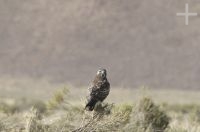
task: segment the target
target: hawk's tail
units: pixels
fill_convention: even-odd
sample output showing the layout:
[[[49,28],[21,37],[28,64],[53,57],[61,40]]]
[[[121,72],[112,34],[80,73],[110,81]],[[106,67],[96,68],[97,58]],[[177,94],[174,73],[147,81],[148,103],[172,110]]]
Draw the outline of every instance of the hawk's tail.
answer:
[[[85,108],[85,110],[90,111],[92,111],[93,110],[95,106],[98,101],[94,99],[90,99],[86,105]]]

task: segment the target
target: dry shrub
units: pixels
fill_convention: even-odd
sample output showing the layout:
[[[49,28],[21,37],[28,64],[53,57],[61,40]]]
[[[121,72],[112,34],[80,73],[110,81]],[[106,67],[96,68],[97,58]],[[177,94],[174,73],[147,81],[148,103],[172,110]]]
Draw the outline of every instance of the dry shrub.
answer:
[[[3,122],[0,121],[0,131],[1,131],[5,130],[5,126],[4,126]]]
[[[35,101],[33,105],[34,107],[34,108],[38,110],[39,113],[45,113],[47,111],[47,107],[45,103],[41,101],[36,101],[36,103]]]
[[[65,99],[66,96],[68,96],[69,90],[67,88],[63,88],[63,89],[56,91],[53,96],[51,100],[49,100],[47,104],[47,108],[50,110],[59,108],[61,105],[61,104],[66,103],[67,103]]]
[[[0,112],[2,112],[8,115],[11,115],[18,111],[19,111],[19,106],[15,105],[17,104],[11,105],[7,104],[3,102],[1,102],[0,105]]]
[[[120,131],[126,124],[129,121],[131,112],[132,110],[132,106],[128,105],[114,106],[113,104],[103,103],[97,103],[97,104],[93,113],[89,113],[88,115],[88,111],[84,116],[88,116],[84,118],[84,122],[82,126],[79,128],[73,131],[74,132],[84,132],[93,131],[97,132],[108,131]]]
[[[155,105],[153,101],[150,98],[144,97],[139,102],[132,115],[132,119],[131,124],[128,125],[127,128],[129,130],[137,132],[163,132],[167,127],[169,123],[169,119],[170,120],[166,113],[164,111],[160,110],[159,106]]]

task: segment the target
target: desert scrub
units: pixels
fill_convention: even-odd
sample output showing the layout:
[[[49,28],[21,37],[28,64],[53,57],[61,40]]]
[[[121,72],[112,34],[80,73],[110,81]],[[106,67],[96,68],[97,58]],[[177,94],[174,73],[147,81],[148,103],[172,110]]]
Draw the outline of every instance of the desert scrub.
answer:
[[[73,131],[74,132],[84,132],[93,131],[98,132],[115,131],[122,131],[122,128],[127,124],[125,123],[129,122],[131,111],[132,113],[132,106],[130,105],[126,105],[114,106],[113,104],[103,103],[97,103],[97,105],[95,107],[94,112],[85,112],[83,120],[83,123],[81,127]]]
[[[124,129],[124,131],[144,132],[163,132],[168,126],[170,118],[167,115],[164,111],[160,110],[159,106],[155,105],[153,101],[150,98],[144,97],[136,104],[135,108],[132,113],[130,123],[128,123]]]
[[[2,131],[6,128],[3,127],[5,127],[2,121],[0,121],[0,131]]]
[[[46,113],[47,109],[46,103],[42,101],[37,101],[33,103],[35,104],[31,105],[36,109],[38,109],[36,110],[40,113]]]
[[[15,105],[10,105],[3,102],[1,102],[0,105],[0,112],[2,112],[8,115],[11,115],[18,111],[19,111],[19,106],[18,106],[14,104]]]
[[[63,89],[56,91],[53,96],[52,99],[49,100],[47,104],[47,108],[50,110],[57,109],[60,107],[66,107],[64,105],[68,103],[66,100],[67,97],[69,93],[69,90],[67,88],[63,88]]]

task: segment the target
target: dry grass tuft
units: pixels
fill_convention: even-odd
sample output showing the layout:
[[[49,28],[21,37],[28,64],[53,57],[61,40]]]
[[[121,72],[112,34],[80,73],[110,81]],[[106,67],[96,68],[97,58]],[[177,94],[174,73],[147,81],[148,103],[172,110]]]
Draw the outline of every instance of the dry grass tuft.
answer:
[[[87,112],[84,114],[83,123],[81,127],[73,131],[74,132],[83,132],[94,131],[98,132],[105,131],[116,131],[122,129],[129,120],[130,119],[130,115],[132,110],[132,106],[128,105],[120,106],[114,106],[114,104],[102,103],[98,103],[95,107],[95,108],[94,112],[91,113]]]

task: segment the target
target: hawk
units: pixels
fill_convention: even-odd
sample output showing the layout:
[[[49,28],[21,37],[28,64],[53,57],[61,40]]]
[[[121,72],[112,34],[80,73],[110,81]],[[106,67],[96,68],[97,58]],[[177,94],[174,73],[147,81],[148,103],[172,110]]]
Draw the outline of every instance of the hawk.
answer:
[[[105,69],[99,69],[97,72],[97,73],[92,84],[92,87],[89,88],[89,94],[86,106],[85,105],[85,109],[89,111],[93,111],[94,107],[95,107],[96,103],[100,101],[101,102],[107,97],[110,91],[110,84],[107,79],[107,73]]]

